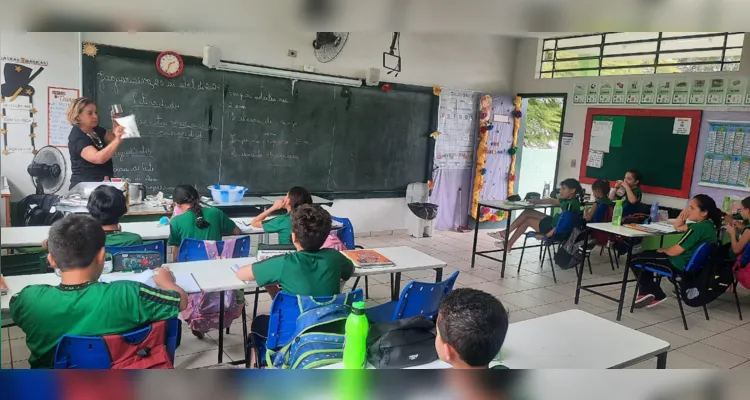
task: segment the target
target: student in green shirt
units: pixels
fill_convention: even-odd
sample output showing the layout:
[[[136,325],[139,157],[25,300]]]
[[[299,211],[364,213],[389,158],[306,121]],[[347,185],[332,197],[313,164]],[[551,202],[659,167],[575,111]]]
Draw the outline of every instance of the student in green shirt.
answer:
[[[733,261],[739,254],[742,254],[745,248],[750,241],[750,229],[748,229],[748,222],[750,219],[750,197],[745,197],[741,203],[742,207],[740,208],[739,213],[742,217],[741,221],[734,220],[731,215],[727,215],[725,219],[726,231],[730,238],[731,242],[728,254],[728,258]]]
[[[560,207],[561,212],[553,216],[549,216],[542,212],[535,210],[524,210],[505,231],[490,233],[489,236],[497,239],[496,246],[502,248],[504,245],[505,235],[512,231],[512,235],[508,242],[508,250],[512,249],[515,242],[530,228],[538,232],[537,239],[553,236],[556,224],[559,220],[562,213],[566,211],[580,211],[580,198],[583,194],[583,190],[578,180],[571,178],[563,180],[560,184],[560,189],[558,198],[539,199],[531,199],[527,201],[532,204],[543,204],[556,205]]]
[[[623,216],[631,215],[638,212],[639,205],[642,203],[642,191],[640,187],[640,183],[642,175],[637,169],[632,169],[626,172],[624,179],[616,182],[615,187],[612,191],[609,196],[611,200],[625,200],[623,206]]]
[[[440,304],[436,326],[437,335],[435,341],[435,347],[440,360],[449,364],[455,369],[488,369],[490,362],[496,358],[500,352],[508,330],[509,322],[507,311],[496,297],[479,290],[468,288],[458,288],[447,294]]]
[[[722,213],[712,198],[703,194],[695,195],[690,201],[688,208],[682,211],[674,223],[674,228],[684,233],[679,242],[671,247],[649,251],[645,251],[633,257],[631,261],[631,266],[638,277],[639,289],[635,307],[640,308],[652,308],[668,298],[661,288],[653,272],[642,269],[635,269],[633,265],[649,265],[669,270],[677,274],[685,270],[687,264],[695,251],[702,243],[717,243],[718,239],[717,233],[722,223]],[[688,225],[688,220],[693,222]]]
[[[587,222],[609,222],[607,221],[603,221],[607,213],[607,209],[614,203],[607,197],[610,189],[609,182],[606,180],[601,179],[596,181],[592,185],[592,191],[595,202],[595,206],[587,208],[584,212],[584,217]]]
[[[181,185],[176,187],[173,196],[175,208],[179,208],[182,213],[172,218],[170,222],[170,233],[167,245],[175,246],[173,254],[179,254],[179,246],[184,239],[190,239],[220,241],[225,236],[240,235],[241,231],[231,219],[220,209],[212,207],[203,207],[200,202],[200,196],[195,188],[189,185]]]
[[[72,215],[54,223],[50,229],[48,244],[49,250],[48,259],[53,268],[60,270],[61,282],[58,286],[42,285],[27,286],[10,299],[10,312],[14,321],[26,335],[26,344],[31,353],[29,363],[32,368],[53,368],[55,348],[64,334],[91,336],[124,333],[143,326],[151,322],[173,318],[187,306],[187,295],[175,282],[174,277],[168,269],[158,269],[153,279],[159,290],[134,281],[118,281],[111,283],[102,283],[98,280],[103,271],[105,234],[100,223],[88,215]]]
[[[268,209],[254,218],[251,223],[254,228],[263,228],[265,233],[278,233],[278,240],[279,244],[292,244],[291,233],[292,235],[292,227],[291,216],[293,211],[298,207],[305,204],[313,204],[311,195],[304,187],[295,186],[289,190],[288,194],[284,199],[278,200]],[[276,217],[272,219],[266,220],[271,214],[282,209],[286,209],[287,213]]]

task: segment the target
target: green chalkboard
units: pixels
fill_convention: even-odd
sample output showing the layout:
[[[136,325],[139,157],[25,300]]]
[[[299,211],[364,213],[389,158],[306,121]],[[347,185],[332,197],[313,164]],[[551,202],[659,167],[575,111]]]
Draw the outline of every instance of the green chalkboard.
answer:
[[[148,192],[163,191],[169,194],[174,186],[185,183],[194,185],[204,193],[208,185],[217,183],[245,185],[252,194],[282,193],[292,186],[301,185],[316,193],[338,197],[364,197],[402,194],[409,182],[424,182],[429,178],[433,144],[429,135],[435,128],[437,101],[430,88],[393,84],[390,92],[368,87],[350,88],[333,85],[213,70],[204,67],[198,58],[184,57],[185,69],[179,77],[171,79],[161,76],[154,67],[157,53],[99,45],[96,57],[83,56],[83,94],[98,103],[101,125],[109,126],[109,106],[121,103],[126,114],[136,115],[142,138],[125,140],[114,159],[115,175],[144,183]]]
[[[604,153],[601,168],[596,168],[586,165],[591,127],[587,127],[587,132],[585,136],[581,179],[588,184],[597,178],[612,181],[623,179],[626,171],[630,169],[638,169],[642,175],[641,184],[649,189],[650,193],[673,195],[684,194],[689,188],[693,167],[697,137],[697,129],[693,129],[689,134],[675,134],[675,121],[684,114],[691,118],[692,124],[696,128],[700,126],[700,111],[668,110],[621,110],[622,115],[595,112],[587,118],[588,124],[597,121],[612,121],[612,134],[608,153]]]

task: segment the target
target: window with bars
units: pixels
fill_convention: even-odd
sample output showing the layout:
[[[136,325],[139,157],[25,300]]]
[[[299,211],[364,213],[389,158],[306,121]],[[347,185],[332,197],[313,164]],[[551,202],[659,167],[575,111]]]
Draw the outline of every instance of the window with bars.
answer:
[[[553,78],[674,73],[738,71],[745,33],[740,32],[610,32],[602,33],[544,39],[540,56],[541,62],[540,79]]]

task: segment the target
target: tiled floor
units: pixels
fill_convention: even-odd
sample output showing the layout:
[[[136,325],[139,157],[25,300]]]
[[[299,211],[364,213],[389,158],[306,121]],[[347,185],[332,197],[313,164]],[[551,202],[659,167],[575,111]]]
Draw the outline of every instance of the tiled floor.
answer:
[[[434,237],[421,239],[411,238],[404,234],[358,238],[357,243],[366,247],[410,246],[447,262],[444,278],[460,269],[457,287],[471,287],[481,289],[498,297],[510,311],[510,320],[514,322],[575,308],[615,320],[617,304],[584,291],[579,305],[574,305],[575,283],[576,278],[573,270],[564,271],[556,270],[558,284],[554,284],[548,262],[541,270],[535,250],[526,251],[520,271],[517,270],[520,251],[511,253],[505,279],[500,279],[498,263],[478,256],[475,268],[470,268],[473,233],[436,232]],[[710,321],[704,320],[702,309],[687,308],[689,331],[683,329],[676,302],[673,298],[652,310],[637,310],[632,314],[625,309],[621,324],[668,341],[672,347],[668,359],[668,368],[750,368],[750,320],[739,321],[731,294],[726,294],[711,304],[709,311]],[[212,331],[204,340],[197,340],[186,330],[176,356],[176,368],[195,368],[215,364],[218,356],[217,333]],[[26,360],[29,354],[21,330],[10,328],[3,331],[2,368],[29,368]],[[604,282],[621,277],[621,270],[612,271],[607,258],[600,257],[596,251],[592,259],[594,275],[585,272],[586,283]],[[239,321],[232,325],[230,334],[225,336],[224,361],[238,360],[243,358],[241,325]],[[370,278],[370,305],[380,304],[389,300],[388,276],[375,276]],[[404,274],[403,280],[430,280],[435,277],[433,271],[416,271]],[[743,313],[750,317],[750,292],[740,289]],[[479,250],[493,249],[493,241],[481,231],[479,238]],[[268,297],[263,296],[259,306],[259,313],[267,313],[271,303]],[[655,368],[655,360],[648,360],[633,367],[638,368]],[[610,295],[619,294],[619,287],[606,288]],[[627,299],[631,298],[633,288],[629,287]],[[252,315],[252,303],[248,307],[248,315]]]

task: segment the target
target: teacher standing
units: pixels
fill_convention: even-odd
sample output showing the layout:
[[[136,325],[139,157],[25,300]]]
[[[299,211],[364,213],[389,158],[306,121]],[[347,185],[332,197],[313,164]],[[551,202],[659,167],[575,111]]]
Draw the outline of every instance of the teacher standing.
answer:
[[[113,130],[108,130],[99,126],[99,119],[96,106],[92,100],[82,97],[74,100],[68,108],[67,117],[72,126],[68,142],[72,170],[70,188],[81,182],[101,182],[107,177],[113,177],[114,173],[112,158],[115,154],[122,140],[124,129],[113,120]]]

